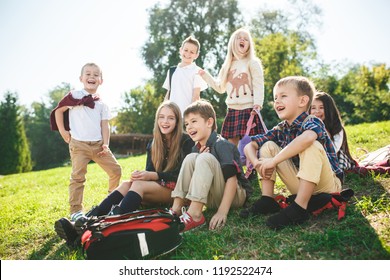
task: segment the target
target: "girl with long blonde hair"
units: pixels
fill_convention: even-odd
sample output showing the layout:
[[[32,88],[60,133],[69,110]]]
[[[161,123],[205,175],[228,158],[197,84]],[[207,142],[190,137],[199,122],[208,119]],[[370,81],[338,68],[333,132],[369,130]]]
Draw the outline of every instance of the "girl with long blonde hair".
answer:
[[[262,110],[264,99],[264,81],[262,63],[255,53],[255,46],[253,40],[249,31],[243,27],[235,31],[229,39],[227,52],[225,60],[219,72],[218,79],[214,79],[207,71],[201,70],[198,72],[206,82],[216,91],[221,94],[227,93],[226,100],[228,111],[222,125],[221,135],[237,146],[239,141],[245,135],[247,127],[246,126],[251,114],[254,114],[254,122],[256,125],[250,130],[249,135],[256,135],[266,132],[261,124],[260,119],[256,112]]]

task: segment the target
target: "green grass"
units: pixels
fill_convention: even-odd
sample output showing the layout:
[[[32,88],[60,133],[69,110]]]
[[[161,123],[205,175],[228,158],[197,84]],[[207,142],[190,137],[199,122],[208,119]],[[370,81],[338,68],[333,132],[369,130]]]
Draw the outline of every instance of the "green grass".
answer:
[[[220,231],[209,231],[206,227],[184,234],[183,242],[180,248],[160,259],[195,259],[199,260],[228,259],[314,260],[318,259],[335,260],[353,260],[362,259],[367,260],[390,259],[390,177],[373,175],[365,177],[352,174],[347,176],[346,185],[356,191],[355,195],[348,207],[345,219],[337,221],[337,213],[333,210],[325,211],[317,217],[312,217],[308,222],[301,226],[287,228],[276,232],[265,227],[265,217],[245,219],[239,218],[239,210],[233,210],[229,213],[227,226]],[[0,259],[5,260],[51,259],[60,260],[85,259],[81,250],[70,250],[61,239],[57,237],[53,229],[54,221],[68,214],[68,187],[70,166],[42,171],[0,177]],[[361,149],[372,151],[388,144],[390,137],[390,121],[346,127],[352,155],[357,156],[362,154]],[[107,179],[105,173],[95,164],[89,164],[84,199],[85,208],[89,209],[100,202],[107,195]],[[145,155],[118,160],[123,168],[123,179],[127,179],[132,170],[144,168]],[[213,211],[207,209],[204,214],[208,220],[212,216]],[[252,202],[260,194],[257,186]],[[282,185],[279,180],[276,187],[281,191]]]

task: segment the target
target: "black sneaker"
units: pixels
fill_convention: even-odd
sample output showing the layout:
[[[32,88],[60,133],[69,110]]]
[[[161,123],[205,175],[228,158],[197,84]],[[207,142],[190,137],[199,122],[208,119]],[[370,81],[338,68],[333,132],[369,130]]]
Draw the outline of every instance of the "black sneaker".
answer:
[[[75,229],[74,225],[72,222],[65,218],[61,218],[55,222],[54,228],[58,236],[66,241],[66,244],[71,247],[75,247],[77,244],[77,239],[78,241],[79,236]]]
[[[99,213],[99,209],[98,206],[94,206],[92,209],[83,216],[76,220],[74,224],[74,227],[76,231],[79,236],[83,236],[82,235],[86,229],[86,227],[89,221],[90,221],[95,217],[97,217]]]
[[[89,220],[90,219],[86,217],[82,217],[77,220],[76,220],[74,224],[74,228],[78,235],[81,236],[84,232],[86,228],[86,225]]]

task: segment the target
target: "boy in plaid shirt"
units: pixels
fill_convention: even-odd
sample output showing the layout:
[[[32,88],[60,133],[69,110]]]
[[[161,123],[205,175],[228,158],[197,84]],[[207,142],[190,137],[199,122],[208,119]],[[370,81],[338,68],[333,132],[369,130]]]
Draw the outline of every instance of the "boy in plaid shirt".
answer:
[[[279,229],[290,225],[301,224],[309,218],[308,205],[310,209],[309,202],[313,195],[324,193],[340,192],[342,186],[343,172],[338,165],[337,156],[332,142],[327,133],[323,122],[315,116],[309,116],[307,112],[310,107],[315,90],[314,85],[306,77],[293,76],[280,79],[274,87],[274,108],[282,122],[265,134],[261,134],[251,137],[252,142],[245,147],[245,154],[259,173],[262,187],[262,196],[251,208],[252,214],[265,214],[278,213],[268,218],[266,224],[273,229]],[[286,208],[282,209],[274,199],[274,186],[277,172],[291,194],[297,194],[294,202]],[[257,149],[260,149],[260,158],[257,157]]]

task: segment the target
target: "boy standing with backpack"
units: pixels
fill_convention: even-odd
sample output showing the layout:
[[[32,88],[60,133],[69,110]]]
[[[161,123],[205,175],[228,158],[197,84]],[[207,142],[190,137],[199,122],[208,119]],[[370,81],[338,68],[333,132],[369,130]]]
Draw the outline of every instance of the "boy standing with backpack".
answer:
[[[181,62],[175,67],[171,67],[168,72],[162,88],[168,89],[164,100],[170,100],[176,103],[182,112],[193,102],[200,99],[200,92],[207,89],[207,83],[199,76],[198,72],[200,69],[194,62],[199,55],[200,49],[200,44],[198,40],[190,36],[183,41],[179,51],[181,59]]]
[[[251,137],[252,141],[244,149],[246,155],[261,176],[261,185],[262,197],[249,209],[254,214],[269,214],[276,213],[267,220],[267,225],[275,230],[291,225],[301,224],[309,218],[309,212],[313,205],[315,194],[340,192],[342,187],[343,171],[339,168],[336,153],[332,142],[326,131],[324,124],[320,119],[314,116],[309,116],[307,112],[310,107],[315,90],[314,85],[305,77],[292,76],[284,78],[278,81],[274,88],[274,108],[282,122],[265,134],[261,134]],[[276,171],[291,194],[297,195],[291,205],[281,210],[280,206],[274,199],[274,186],[276,178]],[[257,152],[260,148],[260,158],[257,157]]]

